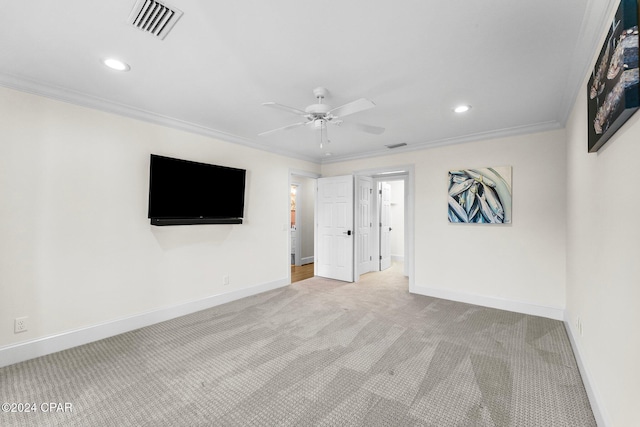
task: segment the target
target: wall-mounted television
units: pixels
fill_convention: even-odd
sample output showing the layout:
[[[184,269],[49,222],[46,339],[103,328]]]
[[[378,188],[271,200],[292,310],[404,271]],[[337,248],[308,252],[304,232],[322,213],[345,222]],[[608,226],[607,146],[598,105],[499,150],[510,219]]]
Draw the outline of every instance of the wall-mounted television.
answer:
[[[150,178],[148,215],[152,225],[226,224],[239,224],[243,223],[246,170],[178,159],[151,154],[150,161]]]

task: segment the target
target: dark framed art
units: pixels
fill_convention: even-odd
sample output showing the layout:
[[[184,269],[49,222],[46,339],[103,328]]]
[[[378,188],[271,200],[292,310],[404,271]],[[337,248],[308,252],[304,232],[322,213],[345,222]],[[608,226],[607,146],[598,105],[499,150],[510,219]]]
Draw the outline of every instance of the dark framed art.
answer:
[[[587,87],[588,103],[588,152],[597,152],[604,144],[631,116],[640,106],[640,94],[638,60],[638,0],[621,0],[620,4],[614,18],[610,23],[609,31],[595,65]]]

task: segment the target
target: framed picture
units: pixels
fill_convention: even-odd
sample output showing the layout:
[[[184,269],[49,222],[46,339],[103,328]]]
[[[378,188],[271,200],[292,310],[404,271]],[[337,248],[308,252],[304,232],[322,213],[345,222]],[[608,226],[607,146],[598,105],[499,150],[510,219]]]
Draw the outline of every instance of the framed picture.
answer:
[[[587,86],[588,104],[588,152],[597,152],[603,145],[631,116],[640,106],[640,97],[638,59],[638,0],[622,0],[613,20],[610,24],[609,31]]]
[[[512,211],[512,191],[511,187],[512,173],[512,166],[453,170],[449,171],[448,190],[448,218],[450,223],[466,223],[501,224],[511,223]]]

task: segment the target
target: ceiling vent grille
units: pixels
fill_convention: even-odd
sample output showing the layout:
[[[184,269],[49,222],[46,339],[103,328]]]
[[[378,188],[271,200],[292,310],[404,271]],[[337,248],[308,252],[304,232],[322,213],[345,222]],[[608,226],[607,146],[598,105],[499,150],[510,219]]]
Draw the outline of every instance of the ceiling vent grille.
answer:
[[[398,144],[384,145],[389,149],[393,149],[405,146],[408,144],[406,143],[396,143]]]
[[[137,0],[137,1],[129,17],[128,22],[137,28],[163,40],[178,20],[183,14],[183,12],[164,3],[156,0]]]

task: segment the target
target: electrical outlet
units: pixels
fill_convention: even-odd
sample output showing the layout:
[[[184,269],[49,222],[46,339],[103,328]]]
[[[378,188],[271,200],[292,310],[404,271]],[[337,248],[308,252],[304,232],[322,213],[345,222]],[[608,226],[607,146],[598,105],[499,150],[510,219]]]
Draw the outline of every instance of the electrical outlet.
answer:
[[[229,285],[229,275],[225,275],[224,277],[223,275],[223,285]]]
[[[28,326],[27,323],[28,317],[24,316],[26,317],[23,317],[15,318],[14,323],[14,333],[19,333],[24,332],[28,330]]]

